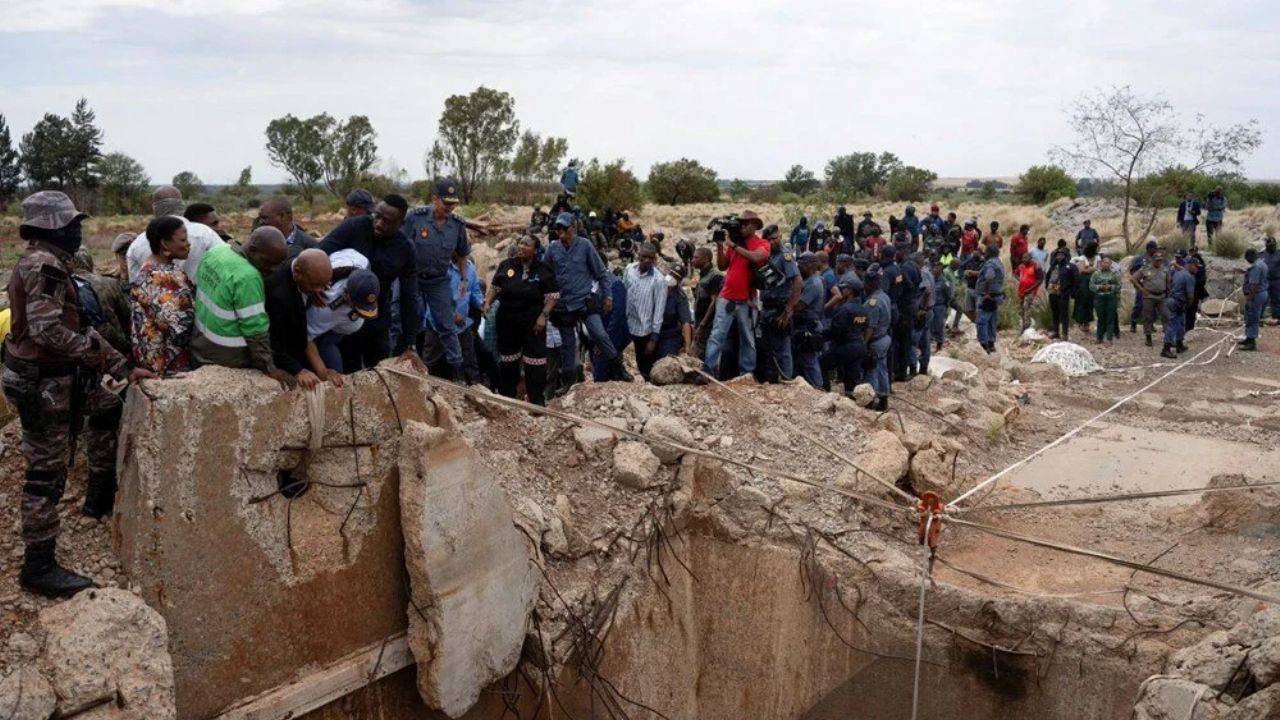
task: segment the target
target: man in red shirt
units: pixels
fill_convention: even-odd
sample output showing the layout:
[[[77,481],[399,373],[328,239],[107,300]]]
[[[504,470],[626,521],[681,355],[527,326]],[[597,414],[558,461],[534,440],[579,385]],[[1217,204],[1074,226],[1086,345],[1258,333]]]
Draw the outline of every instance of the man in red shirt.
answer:
[[[1023,224],[1015,235],[1010,238],[1010,252],[1011,270],[1017,271],[1022,262],[1022,258],[1027,252],[1029,248],[1028,236],[1030,229],[1029,225]]]
[[[1025,332],[1030,325],[1034,302],[1042,281],[1042,270],[1031,255],[1024,253],[1021,259],[1021,264],[1014,268],[1018,279],[1017,293],[1019,300],[1021,323],[1021,331]]]
[[[771,245],[757,234],[765,226],[761,218],[748,209],[740,215],[743,239],[739,242],[733,241],[721,230],[712,235],[716,245],[716,262],[719,269],[726,272],[723,287],[716,304],[715,316],[707,346],[705,364],[709,373],[716,375],[722,350],[731,327],[737,325],[739,373],[748,374],[754,371],[756,358],[753,322],[751,312],[754,293],[752,286],[754,271],[769,259]]]

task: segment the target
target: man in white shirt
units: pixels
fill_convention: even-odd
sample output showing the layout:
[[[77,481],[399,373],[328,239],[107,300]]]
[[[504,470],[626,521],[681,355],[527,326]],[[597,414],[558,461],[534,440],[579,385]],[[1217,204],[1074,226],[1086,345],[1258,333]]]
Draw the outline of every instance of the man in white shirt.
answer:
[[[186,220],[182,215],[185,207],[180,190],[171,186],[162,186],[153,193],[153,217],[175,216],[182,220],[187,231],[190,248],[187,258],[177,263],[194,286],[196,282],[196,273],[200,259],[206,251],[225,243],[217,232],[205,225]],[[126,253],[129,283],[136,281],[142,266],[151,255],[150,245],[144,230],[131,242]]]
[[[306,312],[308,339],[314,343],[322,361],[328,369],[344,372],[339,345],[342,339],[360,329],[365,319],[377,317],[377,304],[380,287],[377,277],[368,269],[369,263],[364,255],[352,249],[345,249],[332,254],[329,258],[333,271],[333,283],[322,294],[324,304],[310,303]]]
[[[638,370],[647,381],[651,367],[656,362],[658,339],[662,325],[667,293],[666,275],[656,269],[657,249],[650,243],[643,243],[637,253],[637,261],[629,265],[624,272],[623,282],[627,290],[627,302],[626,313],[628,330],[632,336],[635,348]]]

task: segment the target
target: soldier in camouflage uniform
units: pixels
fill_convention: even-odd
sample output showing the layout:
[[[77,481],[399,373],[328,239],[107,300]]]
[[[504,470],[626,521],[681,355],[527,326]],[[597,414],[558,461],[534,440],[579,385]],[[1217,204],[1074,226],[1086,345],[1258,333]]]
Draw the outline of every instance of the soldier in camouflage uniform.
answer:
[[[119,380],[155,377],[142,368],[130,371],[128,360],[83,321],[79,297],[70,271],[72,257],[80,247],[82,213],[77,212],[70,199],[62,192],[42,191],[23,200],[24,219],[19,233],[30,245],[13,270],[8,288],[13,325],[3,347],[3,392],[18,413],[22,429],[22,449],[27,465],[21,503],[25,558],[19,581],[25,589],[52,597],[67,597],[93,584],[88,579],[61,567],[54,556],[59,527],[58,504],[65,489],[67,468],[73,452],[73,442],[82,425],[89,471],[83,514],[97,519],[111,513],[116,486],[115,466],[116,436],[121,412],[121,399],[100,384],[105,373]]]
[[[77,283],[83,306],[87,290],[93,293],[90,302],[96,305],[91,312],[82,313],[82,320],[86,314],[95,316],[88,323],[115,349],[127,358],[132,358],[131,341],[131,313],[127,281],[114,276],[95,272],[95,263],[89,251],[83,247],[73,255],[71,266],[73,278]],[[87,282],[88,288],[83,287]]]

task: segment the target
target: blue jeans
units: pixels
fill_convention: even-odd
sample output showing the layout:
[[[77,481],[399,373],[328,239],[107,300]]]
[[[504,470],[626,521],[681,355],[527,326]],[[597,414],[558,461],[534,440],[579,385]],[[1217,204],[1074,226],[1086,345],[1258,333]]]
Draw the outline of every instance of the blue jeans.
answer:
[[[998,309],[989,311],[979,310],[977,328],[978,338],[980,343],[990,345],[994,345],[997,338]]]
[[[749,304],[745,301],[730,301],[724,298],[718,298],[712,327],[707,346],[706,365],[709,372],[713,374],[717,373],[721,352],[731,327],[736,324],[738,329],[738,361],[740,374],[746,374],[753,372],[756,364],[755,341]]]
[[[1255,339],[1259,336],[1261,318],[1264,308],[1268,305],[1269,295],[1268,290],[1264,289],[1248,299],[1245,315],[1245,339]]]
[[[888,356],[892,340],[888,334],[876,340],[873,340],[869,347],[874,363],[872,368],[867,378],[868,382],[874,389],[878,398],[886,398],[890,392],[890,376],[888,366]]]
[[[944,336],[946,319],[950,308],[948,305],[935,305],[932,309],[932,314],[930,320],[930,336],[932,340],[940,345]]]
[[[1268,292],[1271,311],[1273,319],[1280,320],[1280,279],[1270,281]]]
[[[618,353],[607,332],[600,314],[594,313],[580,318],[594,347],[593,352],[597,353],[607,361],[615,360]],[[578,366],[576,322],[570,324],[556,325],[561,337],[560,356],[560,370],[562,374],[576,373]]]
[[[1163,330],[1163,342],[1168,345],[1175,345],[1182,342],[1186,333],[1185,327],[1186,321],[1185,309],[1174,304],[1171,299],[1166,299],[1166,317]]]
[[[452,368],[460,368],[463,363],[462,351],[453,319],[456,312],[456,307],[448,276],[437,278],[419,278],[419,294],[424,307],[429,308],[436,327],[436,334],[443,348],[446,361]]]
[[[339,345],[344,336],[329,330],[313,339],[320,356],[326,367],[341,373],[343,369],[342,357]]]
[[[913,329],[912,346],[910,354],[910,363],[922,370],[927,369],[931,357],[931,336],[930,323],[927,319]]]

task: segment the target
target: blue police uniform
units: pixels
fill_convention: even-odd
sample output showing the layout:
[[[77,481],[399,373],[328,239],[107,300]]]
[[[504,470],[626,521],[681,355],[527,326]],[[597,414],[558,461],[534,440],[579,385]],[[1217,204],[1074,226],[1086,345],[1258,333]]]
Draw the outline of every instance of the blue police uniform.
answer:
[[[820,389],[824,388],[823,376],[821,366],[822,337],[821,332],[822,316],[826,298],[821,277],[816,273],[811,275],[804,282],[799,302],[803,305],[796,311],[793,323],[794,332],[792,345],[795,352],[796,364],[802,377],[814,387]]]
[[[413,209],[405,219],[402,231],[413,242],[418,272],[418,290],[422,304],[434,318],[451,317],[454,311],[455,302],[449,279],[449,266],[454,264],[454,255],[469,256],[470,250],[466,228],[462,221],[451,214],[438,221],[432,206]],[[439,323],[436,329],[447,363],[454,369],[456,378],[464,362],[456,327],[450,323]]]
[[[1245,272],[1243,283],[1247,303],[1245,315],[1245,339],[1255,341],[1260,331],[1260,324],[1263,311],[1267,304],[1269,298],[1268,283],[1268,268],[1263,258],[1260,256]]]
[[[839,373],[846,393],[850,392],[863,381],[863,366],[867,352],[868,309],[859,299],[851,299],[836,308],[824,336],[829,341],[829,349],[823,359],[824,368]]]
[[[1183,267],[1177,267],[1173,274],[1169,292],[1165,299],[1167,317],[1164,326],[1164,340],[1166,352],[1172,346],[1182,346],[1186,331],[1186,310],[1195,294],[1195,277]]]
[[[793,251],[787,246],[773,249],[767,262],[784,280],[775,286],[762,290],[760,294],[762,309],[760,331],[760,358],[756,366],[764,379],[771,382],[781,379],[790,380],[794,375],[791,332],[791,327],[779,327],[777,321],[786,308],[793,282],[799,275]]]
[[[939,274],[934,276],[932,303],[930,319],[930,339],[934,344],[935,350],[941,350],[945,329],[945,325],[948,313],[953,303],[954,290],[944,274]]]
[[[867,321],[869,336],[868,348],[872,358],[872,368],[867,379],[876,392],[878,398],[886,399],[890,391],[890,378],[888,364],[888,357],[892,341],[890,335],[893,324],[892,309],[889,296],[882,290],[877,289],[866,301]]]
[[[935,283],[932,273],[927,267],[920,267],[921,280],[916,292],[913,308],[915,319],[912,333],[912,344],[909,356],[909,362],[913,373],[926,373],[931,359],[931,316],[932,308],[928,306],[932,304],[931,296]]]
[[[1260,259],[1268,266],[1268,293],[1271,312],[1273,319],[1280,320],[1280,249],[1266,249],[1260,255]],[[1270,248],[1275,247],[1273,243],[1266,246]]]

